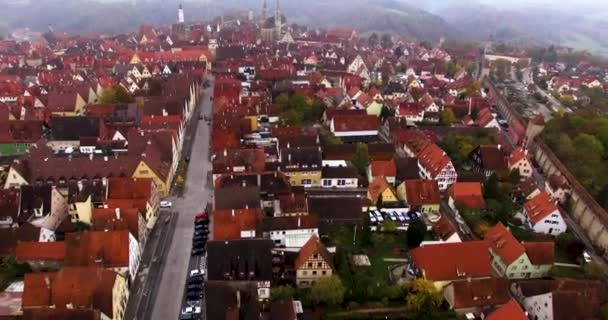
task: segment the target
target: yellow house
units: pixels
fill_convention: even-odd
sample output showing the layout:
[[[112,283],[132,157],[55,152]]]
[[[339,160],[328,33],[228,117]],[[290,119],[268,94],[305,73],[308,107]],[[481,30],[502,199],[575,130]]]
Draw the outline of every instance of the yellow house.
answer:
[[[372,204],[376,204],[380,198],[383,202],[398,202],[399,200],[396,192],[383,176],[377,176],[368,187],[367,195]]]
[[[50,93],[49,95],[48,102],[46,107],[50,110],[52,115],[63,116],[79,116],[83,114],[85,107],[87,103],[81,95],[77,93]]]
[[[134,172],[132,176],[134,178],[148,178],[153,180],[158,189],[159,194],[161,197],[165,197],[168,195],[170,183],[169,177],[167,174],[164,178],[162,172],[156,173],[154,169],[153,171],[150,167],[143,158],[139,163]]]
[[[294,147],[282,149],[280,153],[281,163],[279,170],[286,175],[293,186],[314,187],[320,187],[322,178],[322,158],[320,148],[316,147]]]

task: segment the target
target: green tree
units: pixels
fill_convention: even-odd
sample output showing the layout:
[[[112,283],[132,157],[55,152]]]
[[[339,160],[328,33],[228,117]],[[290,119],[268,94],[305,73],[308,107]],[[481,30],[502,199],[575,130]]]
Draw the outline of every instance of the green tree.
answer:
[[[385,232],[389,233],[393,233],[397,231],[397,224],[393,221],[389,219],[385,219],[382,224],[382,231]]]
[[[353,156],[352,160],[351,160],[353,164],[358,170],[361,175],[365,175],[368,166],[370,162],[367,144],[363,143],[358,143],[356,149],[355,153]]]
[[[440,309],[442,301],[442,297],[441,293],[437,291],[432,282],[422,279],[416,279],[408,284],[406,287],[407,296],[406,297],[406,306],[411,315],[411,319],[434,319],[440,319]]]
[[[373,32],[368,39],[368,45],[372,47],[373,47],[377,46],[379,41],[379,37],[377,33]]]
[[[133,99],[129,93],[120,85],[115,85],[112,87],[104,90],[101,95],[100,100],[101,103],[108,104],[125,103],[129,103],[133,101]]]
[[[409,224],[406,234],[407,244],[409,248],[414,248],[418,247],[423,240],[426,234],[427,230],[426,224],[420,219],[415,219]]]
[[[360,242],[361,246],[366,247],[370,246],[372,242],[371,241],[371,222],[369,214],[369,210],[364,216],[363,222],[362,229],[360,233]]]
[[[328,277],[323,277],[317,280],[311,289],[310,294],[312,300],[316,305],[322,304],[330,306],[341,304],[343,302],[345,291],[345,289],[340,279],[337,275],[333,275]]]
[[[456,121],[454,113],[451,108],[444,108],[440,115],[440,120],[443,125],[450,126]]]
[[[478,81],[473,81],[466,89],[466,95],[469,96],[469,97],[478,95],[481,89],[481,83]]]
[[[291,126],[297,126],[301,125],[303,121],[302,116],[302,115],[295,110],[294,109],[290,109],[282,114],[281,117],[284,124]]]
[[[392,37],[389,33],[384,33],[381,37],[380,45],[381,45],[383,49],[388,49],[392,47],[393,46]]]
[[[608,320],[608,303],[604,303],[600,309],[601,319],[604,320]]]
[[[521,175],[519,170],[517,169],[513,170],[512,170],[509,175],[509,182],[514,185],[519,183],[521,180]]]
[[[293,298],[295,295],[295,290],[292,286],[286,285],[284,286],[279,286],[271,288],[271,300],[273,301]]]
[[[283,108],[287,108],[289,101],[289,96],[287,93],[283,93],[281,94],[275,98],[275,103]]]
[[[335,136],[336,135],[329,131],[323,135],[323,141],[324,145],[338,145],[343,144],[343,142],[340,138]]]
[[[395,109],[390,108],[385,105],[383,105],[381,110],[380,117],[381,121],[383,122],[387,119],[395,116]]]
[[[607,271],[606,267],[603,262],[599,262],[595,260],[593,260],[590,262],[585,264],[583,268],[587,276],[598,279],[603,278],[608,274],[608,269]]]
[[[453,78],[456,73],[459,69],[459,68],[456,62],[452,60],[445,63],[446,72],[448,77]]]
[[[9,255],[2,258],[0,266],[0,270],[6,274],[11,278],[19,278],[23,277],[27,273],[32,271],[29,265],[30,264],[19,262],[14,255]]]

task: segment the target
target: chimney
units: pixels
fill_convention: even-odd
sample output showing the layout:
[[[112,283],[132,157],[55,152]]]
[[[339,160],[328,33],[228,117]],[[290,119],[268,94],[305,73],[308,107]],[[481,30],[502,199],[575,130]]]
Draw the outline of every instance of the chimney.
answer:
[[[106,156],[104,156],[104,161],[107,162],[108,161],[108,157]]]
[[[89,154],[89,158],[92,162],[93,158],[93,154],[91,154],[93,153]]]
[[[236,216],[235,215],[235,209],[232,209],[231,212],[232,217]]]
[[[224,149],[223,153],[224,157],[227,157],[227,149]]]
[[[298,216],[298,228],[301,227],[301,218],[302,217]]]
[[[115,208],[115,211],[116,219],[119,220],[121,219],[121,215],[120,208]]]
[[[247,184],[246,180],[243,180],[242,183],[242,187],[246,187],[247,185]]]

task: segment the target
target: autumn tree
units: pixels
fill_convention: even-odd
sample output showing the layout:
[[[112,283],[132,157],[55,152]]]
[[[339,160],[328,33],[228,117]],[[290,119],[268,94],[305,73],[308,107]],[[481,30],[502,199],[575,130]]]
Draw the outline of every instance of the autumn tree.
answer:
[[[313,302],[318,305],[322,304],[330,306],[340,304],[343,302],[345,291],[345,289],[340,279],[337,275],[333,275],[328,277],[323,277],[317,280],[312,287],[310,292],[310,296]]]
[[[293,298],[295,294],[295,290],[292,286],[286,285],[284,286],[279,286],[271,288],[271,300],[273,301]]]
[[[415,279],[406,286],[407,297],[406,295],[406,306],[412,316],[411,319],[440,319],[440,308],[443,298],[440,292],[437,290],[432,282],[424,279]]]
[[[409,225],[406,234],[407,244],[409,248],[414,248],[418,247],[423,240],[426,234],[427,230],[426,224],[420,219],[414,219]]]
[[[440,115],[440,120],[441,124],[448,126],[451,126],[456,120],[455,115],[451,108],[444,108]]]
[[[351,160],[353,164],[358,170],[361,175],[365,175],[365,173],[370,162],[368,148],[367,144],[363,143],[358,143],[360,144],[357,144],[355,153],[353,156],[352,160]]]
[[[133,99],[129,93],[120,85],[114,85],[112,88],[104,89],[102,93],[100,98],[100,102],[106,104],[129,103],[133,101]]]

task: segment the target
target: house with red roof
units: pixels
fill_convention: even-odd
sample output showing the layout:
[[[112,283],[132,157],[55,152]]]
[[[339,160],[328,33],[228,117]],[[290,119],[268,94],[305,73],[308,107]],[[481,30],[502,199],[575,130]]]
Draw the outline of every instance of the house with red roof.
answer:
[[[151,179],[147,178],[120,178],[116,177],[107,179],[107,198],[105,202],[106,206],[112,209],[117,208],[124,210],[130,208],[135,208],[143,215],[148,231],[152,229],[156,221],[160,200],[160,195],[157,187]]]
[[[565,204],[568,197],[571,193],[571,188],[567,180],[564,176],[556,174],[551,174],[545,182],[545,190],[550,197],[552,201],[556,201],[561,204]]]
[[[488,241],[467,241],[465,242],[448,243],[434,244],[416,248],[410,251],[412,261],[409,267],[421,277],[434,283],[435,287],[440,290],[449,284],[458,281],[467,281],[467,279],[481,279],[494,277],[494,275],[491,265],[491,257],[488,251],[489,245]]]
[[[523,204],[523,215],[525,219],[525,223],[537,233],[543,233],[555,236],[559,235],[567,230],[567,225],[560,212],[559,208],[551,198],[548,193],[542,192],[525,203]]]
[[[485,208],[485,202],[482,191],[481,183],[477,182],[457,182],[448,188],[448,193],[449,197],[448,202],[449,206],[458,213],[458,207],[462,206],[462,207],[470,209],[481,209]]]
[[[298,216],[289,216],[265,218],[263,222],[264,235],[275,242],[275,244],[289,248],[300,248],[305,245],[312,236],[318,236],[318,231],[319,217],[316,215],[302,215]]]
[[[237,209],[215,210],[213,213],[213,239],[219,241],[234,240],[250,238],[262,238],[262,223],[263,217],[261,209],[257,208],[251,208],[249,209]]]
[[[425,109],[420,103],[416,102],[403,102],[396,108],[395,117],[405,118],[409,122],[413,123],[420,122],[424,121],[425,113]]]
[[[554,261],[555,242],[530,242],[520,243],[503,224],[499,223],[486,232],[485,239],[489,244],[489,251],[492,257],[492,267],[496,274],[512,279],[524,279],[545,277],[553,265]]]
[[[436,180],[440,190],[442,191],[446,190],[449,186],[457,181],[458,174],[449,157],[441,148],[432,142],[428,142],[416,153],[416,157],[418,160],[418,165],[420,177],[427,180]]]
[[[528,178],[532,176],[532,165],[530,161],[527,156],[528,151],[522,147],[518,147],[512,151],[509,155],[507,159],[507,165],[510,171],[518,170],[521,178],[524,179]]]
[[[33,242],[29,241],[27,242],[22,242],[18,243],[15,249],[15,256],[18,261],[28,263],[33,270],[37,271],[46,270],[58,270],[62,267],[66,254],[66,243],[62,241],[46,242]]]
[[[510,299],[507,303],[490,313],[485,317],[485,320],[527,320],[529,319],[527,314],[515,299]]]
[[[392,185],[396,184],[395,183],[397,172],[395,161],[392,159],[390,160],[379,160],[371,161],[370,165],[368,166],[367,171],[368,181],[373,181],[376,177],[381,176],[385,177],[387,182]]]
[[[414,180],[404,180],[397,188],[397,197],[413,210],[415,210],[425,214],[432,222],[436,222],[440,217],[432,213],[439,213],[441,198],[441,194],[437,182],[434,180],[428,180],[416,179]]]
[[[480,315],[485,309],[494,307],[501,306],[508,302],[511,298],[509,291],[509,280],[505,278],[486,278],[482,279],[473,279],[465,281],[457,281],[450,284],[444,289],[443,294],[444,298],[455,312],[461,315],[469,314]]]
[[[334,272],[333,256],[332,255],[323,244],[317,235],[313,235],[309,239],[299,251],[294,264],[294,269],[296,272],[296,282],[298,287],[308,287],[313,285],[318,279],[331,276]]]
[[[330,130],[335,136],[340,138],[345,142],[371,142],[377,140],[380,127],[380,122],[377,116],[364,114],[366,115],[351,115],[345,116],[341,115],[337,115],[332,118],[330,124]]]

